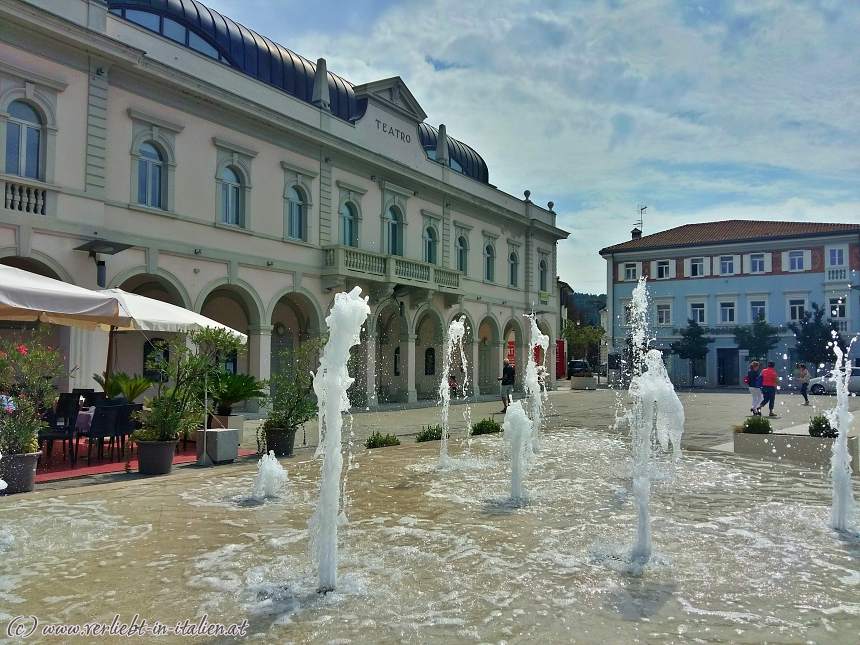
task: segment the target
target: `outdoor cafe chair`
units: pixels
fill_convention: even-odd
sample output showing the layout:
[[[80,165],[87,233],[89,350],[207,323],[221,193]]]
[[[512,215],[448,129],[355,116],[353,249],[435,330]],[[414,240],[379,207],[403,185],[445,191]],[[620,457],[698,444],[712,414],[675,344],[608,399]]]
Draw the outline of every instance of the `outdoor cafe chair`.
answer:
[[[91,452],[94,441],[98,441],[97,455],[99,459],[103,458],[104,439],[113,437],[116,431],[116,423],[119,412],[119,406],[100,405],[95,407],[91,424],[89,429],[84,433],[79,433],[79,436],[86,436],[88,441],[87,450],[87,454],[88,464],[91,460]]]
[[[54,441],[62,440],[64,455],[68,446],[71,461],[74,465],[76,458],[76,423],[79,410],[79,395],[72,393],[60,393],[55,409],[48,417],[48,426],[40,430],[38,436],[39,446],[46,442],[46,452],[47,460],[50,461]]]

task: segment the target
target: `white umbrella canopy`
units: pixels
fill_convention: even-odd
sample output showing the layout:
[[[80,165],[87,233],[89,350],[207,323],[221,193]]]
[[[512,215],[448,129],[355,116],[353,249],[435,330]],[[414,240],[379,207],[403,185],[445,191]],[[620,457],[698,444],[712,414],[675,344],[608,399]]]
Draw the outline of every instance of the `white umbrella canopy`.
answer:
[[[151,298],[117,289],[107,289],[100,292],[117,300],[128,313],[129,319],[125,324],[111,325],[118,331],[128,331],[132,330],[168,332],[186,332],[208,328],[215,328],[225,330],[243,343],[248,341],[246,335],[214,320],[184,308]]]
[[[109,293],[90,290],[10,266],[0,265],[0,320],[23,321],[38,321],[61,325],[94,329],[103,326],[126,327],[129,323],[129,314],[116,296]]]

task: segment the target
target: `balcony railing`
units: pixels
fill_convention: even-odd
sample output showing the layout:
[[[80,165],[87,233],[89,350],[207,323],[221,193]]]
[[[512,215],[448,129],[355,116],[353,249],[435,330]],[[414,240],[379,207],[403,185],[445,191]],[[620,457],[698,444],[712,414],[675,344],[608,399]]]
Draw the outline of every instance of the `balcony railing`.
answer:
[[[324,248],[324,274],[346,275],[363,278],[374,281],[407,284],[432,288],[460,289],[460,273],[425,263],[398,256],[384,255],[345,246],[333,246]]]
[[[24,178],[7,178],[0,179],[2,185],[3,205],[4,210],[23,214],[46,215],[47,209],[48,191],[42,186],[35,182],[31,183]]]
[[[831,318],[832,323],[833,323],[839,332],[848,332],[848,321],[845,319]]]
[[[826,269],[826,281],[844,281],[848,279],[848,271],[847,267],[834,267]]]

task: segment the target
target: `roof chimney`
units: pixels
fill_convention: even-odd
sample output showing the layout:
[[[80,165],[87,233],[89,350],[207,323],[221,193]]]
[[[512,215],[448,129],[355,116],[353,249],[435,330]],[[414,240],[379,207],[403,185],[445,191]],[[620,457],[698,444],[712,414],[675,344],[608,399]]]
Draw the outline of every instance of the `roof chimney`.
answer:
[[[642,230],[637,227],[631,231],[631,238],[632,240],[636,240],[641,239],[642,235]]]
[[[444,124],[440,124],[438,131],[436,149],[436,161],[447,166],[449,163],[449,157],[448,142],[446,130],[446,126]]]
[[[312,98],[312,103],[324,110],[330,110],[330,94],[328,81],[326,60],[320,57],[317,61],[314,79]]]

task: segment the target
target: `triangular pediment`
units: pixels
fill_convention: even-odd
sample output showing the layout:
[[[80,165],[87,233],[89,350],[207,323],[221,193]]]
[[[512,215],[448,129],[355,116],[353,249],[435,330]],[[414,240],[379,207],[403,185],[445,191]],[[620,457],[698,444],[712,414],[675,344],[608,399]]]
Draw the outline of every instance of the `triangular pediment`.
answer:
[[[366,98],[378,101],[393,109],[409,119],[419,123],[424,121],[427,115],[406,85],[399,76],[388,78],[361,85],[354,86],[355,97],[359,99]]]

